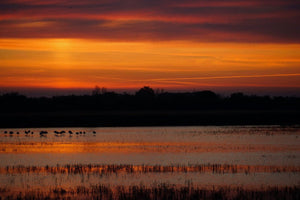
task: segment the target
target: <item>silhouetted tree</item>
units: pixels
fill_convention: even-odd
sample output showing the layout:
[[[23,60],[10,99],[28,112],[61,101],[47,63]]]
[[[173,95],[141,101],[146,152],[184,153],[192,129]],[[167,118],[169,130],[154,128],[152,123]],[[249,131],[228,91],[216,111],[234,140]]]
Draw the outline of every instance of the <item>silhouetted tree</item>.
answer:
[[[164,89],[157,88],[155,91],[155,95],[159,95],[164,93],[165,92]]]
[[[211,91],[207,90],[204,91],[196,92],[193,93],[198,97],[199,97],[203,99],[209,100],[213,100],[218,99],[218,95]]]
[[[154,97],[155,95],[155,93],[153,89],[148,86],[144,86],[144,87],[140,89],[140,90],[136,92],[136,96],[143,97]]]
[[[244,98],[246,96],[241,92],[237,92],[239,93],[232,93],[230,97],[231,99],[240,100]]]
[[[97,84],[92,92],[92,95],[95,96],[107,93],[107,89],[104,87],[100,88]]]
[[[95,96],[100,95],[101,94],[101,90],[99,86],[97,84],[92,92],[92,95]]]

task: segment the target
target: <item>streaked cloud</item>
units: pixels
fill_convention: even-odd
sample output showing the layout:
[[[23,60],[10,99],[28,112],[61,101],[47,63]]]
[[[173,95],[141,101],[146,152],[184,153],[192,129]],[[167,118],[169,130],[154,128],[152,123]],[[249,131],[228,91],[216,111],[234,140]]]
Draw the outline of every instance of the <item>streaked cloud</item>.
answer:
[[[224,1],[220,0],[189,1],[159,0],[135,0],[123,1],[115,0],[109,1],[105,0],[99,1],[92,0],[80,1],[76,0],[70,1],[62,1],[6,0],[2,0],[0,4],[0,37],[5,38],[78,38],[120,41],[139,41],[186,40],[206,42],[268,42],[299,43],[300,27],[300,2],[296,0],[276,0],[272,1],[266,0],[251,0],[247,1],[235,0]]]

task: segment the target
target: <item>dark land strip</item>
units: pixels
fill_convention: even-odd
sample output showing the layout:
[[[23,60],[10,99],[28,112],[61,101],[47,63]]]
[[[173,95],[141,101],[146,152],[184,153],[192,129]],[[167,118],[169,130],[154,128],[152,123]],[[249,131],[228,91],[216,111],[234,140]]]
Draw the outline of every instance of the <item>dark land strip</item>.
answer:
[[[202,91],[179,93],[162,92],[164,91],[155,92],[152,88],[145,86],[134,94],[108,92],[104,89],[95,88],[91,95],[74,96],[76,95],[47,97],[29,97],[16,93],[9,93],[0,95],[0,127],[5,128],[38,127],[89,127],[132,126],[176,126],[199,125],[300,125],[300,97],[281,97],[259,96],[253,95],[249,96],[242,93],[234,93],[227,97],[223,97],[211,91]]]
[[[174,126],[209,125],[284,125],[300,125],[300,110],[194,110],[140,110],[130,110],[126,111],[122,110],[98,111],[79,111],[69,111],[25,112],[0,113],[0,128],[14,128],[37,127],[90,127],[139,126]]]

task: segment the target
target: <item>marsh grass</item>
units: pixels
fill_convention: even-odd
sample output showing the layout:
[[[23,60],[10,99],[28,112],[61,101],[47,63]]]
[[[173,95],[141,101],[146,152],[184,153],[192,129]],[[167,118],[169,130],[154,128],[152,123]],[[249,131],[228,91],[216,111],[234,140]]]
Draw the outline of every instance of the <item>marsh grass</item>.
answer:
[[[150,200],[155,199],[159,200],[168,199],[173,200],[196,199],[209,199],[213,200],[220,199],[241,200],[254,199],[282,199],[280,200],[288,199],[300,199],[300,186],[288,187],[271,187],[256,189],[249,189],[241,187],[213,187],[209,189],[207,188],[195,187],[191,184],[186,186],[180,186],[163,184],[152,187],[147,187],[142,185],[125,187],[126,186],[119,186],[113,187],[102,185],[95,185],[88,187],[79,186],[74,188],[62,188],[58,187],[49,189],[48,191],[32,190],[24,192],[14,193],[4,189],[0,189],[1,192],[0,199],[74,199],[98,199],[109,200],[146,199]]]
[[[24,166],[20,165],[16,166],[8,166],[0,168],[0,174],[11,174],[34,173],[40,173],[63,174],[85,174],[89,173],[98,174],[121,173],[152,173],[181,172],[189,172],[212,173],[217,173],[221,174],[228,173],[242,173],[247,174],[261,172],[275,173],[288,172],[300,172],[300,166],[275,166],[253,165],[243,165],[221,164],[208,164],[190,165],[186,166],[182,165],[171,165],[167,166],[161,165],[156,165],[152,166],[146,165],[127,165],[123,164],[119,165],[111,164],[113,165],[99,165],[87,164],[89,165],[75,164],[77,165],[49,166]]]

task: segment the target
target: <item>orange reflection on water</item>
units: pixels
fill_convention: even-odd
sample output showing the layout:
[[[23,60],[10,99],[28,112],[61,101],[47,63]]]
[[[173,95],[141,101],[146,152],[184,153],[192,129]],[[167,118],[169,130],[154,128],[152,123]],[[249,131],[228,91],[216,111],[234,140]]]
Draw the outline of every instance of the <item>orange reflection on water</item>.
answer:
[[[257,151],[272,152],[296,151],[300,151],[300,146],[292,144],[293,145],[280,144],[282,145],[274,144],[230,144],[202,142],[132,142],[78,142],[74,143],[56,142],[17,142],[11,143],[1,143],[0,153],[68,153],[91,152],[172,152],[176,153],[183,152],[189,153],[196,152],[259,152]]]

